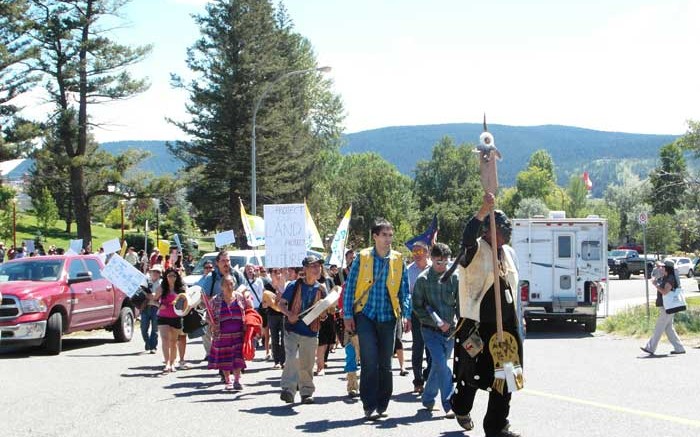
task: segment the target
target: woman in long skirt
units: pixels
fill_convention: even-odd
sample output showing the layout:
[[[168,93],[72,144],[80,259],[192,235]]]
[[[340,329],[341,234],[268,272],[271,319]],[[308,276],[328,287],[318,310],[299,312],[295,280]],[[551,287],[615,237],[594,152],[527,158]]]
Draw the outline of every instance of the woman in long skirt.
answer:
[[[208,368],[221,370],[224,376],[225,390],[242,390],[240,379],[241,370],[246,367],[242,351],[245,328],[243,320],[244,313],[246,308],[253,308],[252,298],[243,286],[236,290],[235,279],[230,275],[223,277],[222,286],[222,293],[212,299],[210,307],[210,320],[212,331],[212,343],[209,358]],[[230,377],[232,372],[235,377],[232,383]]]

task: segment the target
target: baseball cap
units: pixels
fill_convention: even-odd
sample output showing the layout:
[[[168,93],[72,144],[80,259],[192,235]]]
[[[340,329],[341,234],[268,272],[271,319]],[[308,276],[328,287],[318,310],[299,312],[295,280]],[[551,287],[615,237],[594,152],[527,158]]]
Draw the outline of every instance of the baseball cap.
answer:
[[[305,257],[302,262],[302,266],[306,267],[316,263],[321,264],[324,262],[321,259],[314,255],[310,255],[306,257]]]
[[[163,269],[162,265],[158,264],[154,264],[149,270],[150,271],[156,271],[162,273],[163,273]]]

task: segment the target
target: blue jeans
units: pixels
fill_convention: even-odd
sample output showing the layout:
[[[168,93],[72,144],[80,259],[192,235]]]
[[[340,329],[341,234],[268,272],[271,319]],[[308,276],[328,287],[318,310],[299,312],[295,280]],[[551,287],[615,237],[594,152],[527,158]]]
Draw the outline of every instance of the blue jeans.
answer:
[[[420,322],[418,318],[414,313],[411,317],[412,325],[412,347],[411,360],[414,379],[413,380],[414,386],[423,386],[431,367],[431,359],[429,351],[425,350],[425,345],[420,326]],[[424,352],[427,364],[426,369],[422,369]]]
[[[454,346],[454,339],[428,328],[420,327],[427,348],[430,353],[432,360],[431,369],[427,379],[422,397],[422,401],[423,405],[427,406],[435,403],[435,399],[439,390],[441,397],[441,404],[446,412],[451,410],[450,398],[452,394],[453,387],[452,382],[452,374],[448,365],[448,361],[452,354]]]
[[[393,389],[391,366],[396,330],[396,320],[385,322],[379,322],[372,320],[361,314],[355,316],[356,330],[359,339],[361,368],[360,383],[360,395],[365,411],[375,411],[382,412],[386,411]]]
[[[142,336],[145,344],[145,350],[156,350],[158,343],[158,325],[157,318],[158,307],[150,305],[147,305],[140,314],[141,319],[140,323]],[[150,334],[148,333],[150,328]]]

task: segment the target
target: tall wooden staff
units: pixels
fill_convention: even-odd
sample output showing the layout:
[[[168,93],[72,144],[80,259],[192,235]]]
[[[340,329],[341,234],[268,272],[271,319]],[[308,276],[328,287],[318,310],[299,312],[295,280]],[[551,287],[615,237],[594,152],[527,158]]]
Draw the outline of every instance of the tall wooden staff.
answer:
[[[514,336],[508,332],[504,332],[503,327],[500,286],[500,271],[498,259],[498,252],[497,233],[494,209],[492,206],[489,212],[489,226],[490,230],[494,281],[493,285],[495,296],[497,331],[489,341],[489,349],[493,359],[495,374],[493,388],[502,394],[506,384],[509,392],[521,389],[523,385],[522,368],[519,361],[518,344]],[[498,188],[498,182],[496,161],[502,156],[495,146],[493,135],[488,131],[484,114],[484,131],[480,137],[480,143],[477,147],[480,160],[480,174],[482,186],[487,193],[495,194]]]

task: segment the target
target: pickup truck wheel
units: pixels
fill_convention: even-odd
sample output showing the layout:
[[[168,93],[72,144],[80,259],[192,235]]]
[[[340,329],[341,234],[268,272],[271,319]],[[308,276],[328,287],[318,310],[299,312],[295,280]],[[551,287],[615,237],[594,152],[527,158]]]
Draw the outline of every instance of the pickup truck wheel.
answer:
[[[619,271],[619,279],[624,280],[629,279],[631,275],[631,274],[627,268],[628,267],[621,267]]]
[[[587,319],[584,325],[584,328],[586,332],[592,333],[596,331],[597,325],[597,318],[594,316],[588,319]]]
[[[133,333],[134,329],[134,315],[132,309],[128,307],[125,307],[121,309],[119,317],[113,326],[113,333],[114,337],[117,342],[129,342],[132,338]]]
[[[51,355],[59,355],[62,349],[62,316],[59,312],[51,314],[48,320],[47,325],[44,343],[44,347],[47,353]]]

